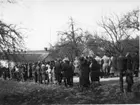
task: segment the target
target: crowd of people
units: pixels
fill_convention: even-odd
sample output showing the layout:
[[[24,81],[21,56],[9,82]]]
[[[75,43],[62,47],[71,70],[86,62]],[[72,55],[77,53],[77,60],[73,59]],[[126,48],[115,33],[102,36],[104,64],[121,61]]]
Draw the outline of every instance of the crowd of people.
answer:
[[[73,62],[68,59],[69,58],[59,59],[54,60],[56,61],[42,62],[27,63],[17,64],[12,68],[8,67],[1,67],[0,74],[5,80],[8,79],[14,79],[18,81],[23,81],[32,80],[36,83],[43,84],[48,84],[55,83],[61,85],[64,81],[64,85],[67,87],[72,87],[73,85],[73,76],[78,74],[79,78],[79,85],[83,90],[83,88],[87,88],[92,84],[96,83],[100,84],[100,78],[104,78],[108,77],[119,76],[120,78],[120,83],[123,84],[123,77],[126,76],[127,90],[127,91],[131,91],[131,88],[134,82],[133,81],[133,76],[134,76],[138,77],[139,67],[139,57],[138,53],[136,53],[132,55],[129,53],[127,53],[126,56],[121,55],[123,54],[108,56],[106,53],[102,58],[98,55],[94,56],[86,56],[76,57],[74,61]],[[123,87],[120,88],[123,89]]]

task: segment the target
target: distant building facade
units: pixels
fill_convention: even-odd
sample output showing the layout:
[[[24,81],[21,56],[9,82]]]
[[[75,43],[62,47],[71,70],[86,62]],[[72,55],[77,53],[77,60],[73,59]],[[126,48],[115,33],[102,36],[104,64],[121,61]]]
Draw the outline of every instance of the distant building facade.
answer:
[[[36,50],[32,51],[20,52],[9,53],[11,52],[5,54],[1,53],[0,56],[0,62],[1,62],[5,65],[7,64],[3,62],[7,62],[22,63],[31,63],[41,61],[45,61],[49,60],[47,59],[52,60],[52,58],[50,58],[49,53],[48,51],[42,50]]]

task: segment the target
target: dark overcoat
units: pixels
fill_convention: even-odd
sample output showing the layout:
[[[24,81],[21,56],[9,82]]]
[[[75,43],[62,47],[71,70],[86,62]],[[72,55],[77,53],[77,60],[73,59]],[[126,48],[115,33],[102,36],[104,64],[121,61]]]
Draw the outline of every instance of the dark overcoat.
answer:
[[[100,66],[96,60],[94,59],[92,62],[90,70],[90,75],[92,83],[94,81],[99,81],[100,71]]]
[[[89,74],[90,70],[88,62],[86,60],[82,60],[81,62],[80,60],[80,86],[87,87],[88,87],[90,83],[89,78]]]
[[[73,75],[73,70],[72,65],[68,64],[70,63],[65,62],[62,66],[63,76],[67,78],[70,77],[74,76]]]

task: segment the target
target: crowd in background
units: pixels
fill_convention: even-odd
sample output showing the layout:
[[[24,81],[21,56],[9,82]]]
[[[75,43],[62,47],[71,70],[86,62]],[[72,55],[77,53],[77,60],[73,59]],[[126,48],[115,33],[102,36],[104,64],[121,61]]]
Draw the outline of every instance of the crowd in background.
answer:
[[[133,76],[134,76],[138,77],[139,67],[139,57],[138,53],[133,54],[127,53],[126,56],[121,55],[114,55],[108,56],[106,53],[102,58],[98,55],[94,56],[86,56],[76,57],[74,61],[71,61],[67,58],[61,59],[57,59],[54,61],[43,62],[27,63],[17,64],[13,67],[1,67],[0,74],[5,80],[8,79],[14,79],[18,81],[21,81],[34,80],[35,83],[45,84],[49,84],[54,83],[61,85],[64,82],[65,87],[72,87],[73,85],[73,76],[78,74],[79,78],[79,86],[83,88],[87,88],[88,87],[96,82],[100,85],[100,78],[105,78],[109,77],[118,76],[120,77],[120,82],[123,83],[122,79],[125,75],[126,77],[126,81],[128,85],[127,87],[127,91],[131,91],[131,88],[133,84]]]

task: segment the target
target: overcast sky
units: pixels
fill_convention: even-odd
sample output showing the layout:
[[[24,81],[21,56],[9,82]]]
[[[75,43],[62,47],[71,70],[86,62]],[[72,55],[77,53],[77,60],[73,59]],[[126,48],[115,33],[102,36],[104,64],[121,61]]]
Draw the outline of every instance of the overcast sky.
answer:
[[[140,7],[140,1],[138,0],[133,0],[129,1],[125,0],[111,0],[60,0],[18,0],[19,2],[15,4],[6,4],[0,5],[0,19],[3,19],[4,22],[11,24],[15,24],[23,28],[26,28],[27,33],[26,34],[25,43],[27,48],[31,50],[43,50],[45,46],[46,47],[49,46],[49,42],[53,44],[57,42],[58,38],[57,33],[57,31],[62,31],[67,29],[68,25],[68,21],[70,17],[73,17],[76,23],[77,27],[81,27],[85,30],[89,30],[92,34],[93,31],[100,30],[99,26],[96,24],[101,21],[101,17],[104,16],[108,16],[115,13],[116,14],[121,15],[126,12],[130,11],[137,8],[138,7]]]

